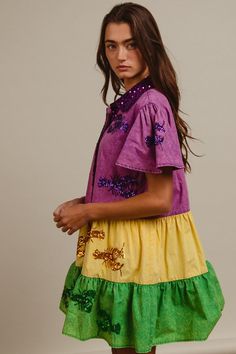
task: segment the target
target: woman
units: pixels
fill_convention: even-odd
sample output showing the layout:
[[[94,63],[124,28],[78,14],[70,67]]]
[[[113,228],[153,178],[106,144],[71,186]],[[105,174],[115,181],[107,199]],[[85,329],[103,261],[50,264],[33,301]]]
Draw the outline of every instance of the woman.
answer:
[[[53,213],[56,226],[71,235],[80,229],[75,259],[68,271],[59,307],[66,315],[62,333],[83,340],[91,338],[104,338],[112,348],[112,353],[155,353],[157,344],[181,341],[206,340],[220,317],[224,306],[224,299],[221,288],[212,264],[206,258],[194,222],[190,208],[185,173],[191,171],[188,156],[187,137],[192,138],[188,133],[187,125],[178,115],[180,96],[175,72],[167,55],[156,23],[150,12],[143,6],[133,3],[126,3],[115,6],[105,17],[101,28],[100,41],[97,53],[97,62],[105,77],[105,83],[102,91],[105,105],[110,80],[116,94],[114,102],[107,108],[106,119],[95,149],[85,196],[60,204]],[[119,93],[121,88],[125,89],[124,94]]]

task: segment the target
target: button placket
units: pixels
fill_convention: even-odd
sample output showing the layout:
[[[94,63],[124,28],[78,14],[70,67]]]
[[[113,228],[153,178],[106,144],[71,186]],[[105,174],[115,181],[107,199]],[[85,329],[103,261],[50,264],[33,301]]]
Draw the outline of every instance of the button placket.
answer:
[[[95,157],[93,167],[92,184],[91,199],[91,203],[93,198],[94,185],[96,169],[97,157],[99,145],[102,137],[107,127],[110,115],[110,107],[107,107],[106,110],[106,119],[103,127],[97,142],[95,149],[95,154],[94,152]]]

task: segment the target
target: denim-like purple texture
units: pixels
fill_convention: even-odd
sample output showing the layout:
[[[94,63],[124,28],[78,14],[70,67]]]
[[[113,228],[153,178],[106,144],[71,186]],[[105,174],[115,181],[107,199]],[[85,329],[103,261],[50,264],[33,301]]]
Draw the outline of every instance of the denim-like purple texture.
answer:
[[[174,195],[172,209],[167,213],[159,214],[150,218],[171,215],[182,213],[190,210],[188,191],[183,161],[174,118],[169,102],[166,96],[154,87],[150,75],[139,82],[121,96],[106,108],[106,119],[95,148],[90,170],[86,192],[85,203],[94,202],[108,202],[127,199],[143,192],[147,190],[147,185],[145,173],[162,173],[164,168],[168,166],[172,168],[173,178]]]

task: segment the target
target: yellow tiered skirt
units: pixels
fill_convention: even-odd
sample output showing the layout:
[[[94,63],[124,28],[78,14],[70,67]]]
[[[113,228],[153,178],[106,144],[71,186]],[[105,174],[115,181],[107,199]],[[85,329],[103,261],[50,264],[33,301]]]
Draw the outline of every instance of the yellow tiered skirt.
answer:
[[[186,213],[151,219],[110,220],[94,221],[90,225],[86,225],[80,229],[80,235],[78,239],[76,257],[76,265],[80,268],[83,264],[82,274],[89,277],[102,278],[109,281],[120,282],[134,282],[138,284],[153,284],[192,277],[204,273],[208,271],[205,261],[205,255],[196,229],[191,211],[185,212]]]

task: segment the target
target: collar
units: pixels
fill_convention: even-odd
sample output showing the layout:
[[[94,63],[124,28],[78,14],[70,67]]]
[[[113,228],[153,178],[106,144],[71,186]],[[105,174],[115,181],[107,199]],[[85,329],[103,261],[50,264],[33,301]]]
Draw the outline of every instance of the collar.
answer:
[[[152,81],[150,75],[140,81],[123,94],[123,95],[112,103],[110,105],[107,109],[112,112],[116,113],[120,110],[123,112],[127,112],[143,93],[151,88],[155,87],[154,86]]]

